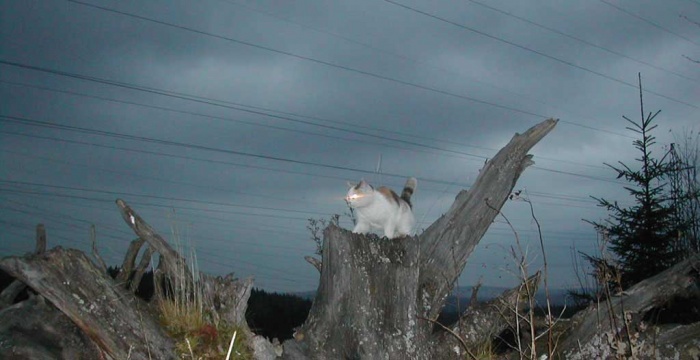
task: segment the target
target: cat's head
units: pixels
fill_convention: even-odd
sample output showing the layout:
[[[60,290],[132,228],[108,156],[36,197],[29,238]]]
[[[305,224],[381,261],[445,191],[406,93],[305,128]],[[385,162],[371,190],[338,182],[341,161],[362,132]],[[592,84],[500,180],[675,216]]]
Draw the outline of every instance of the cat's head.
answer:
[[[372,202],[374,193],[374,188],[370,185],[363,179],[359,183],[355,184],[348,182],[349,189],[345,198],[345,199],[349,206],[354,208],[361,207],[365,206]]]

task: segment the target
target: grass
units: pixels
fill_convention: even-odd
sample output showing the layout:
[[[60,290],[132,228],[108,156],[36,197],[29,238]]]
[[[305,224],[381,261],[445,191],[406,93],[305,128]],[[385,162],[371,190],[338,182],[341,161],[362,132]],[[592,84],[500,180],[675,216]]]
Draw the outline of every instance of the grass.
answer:
[[[208,293],[204,291],[204,283],[197,269],[196,253],[191,245],[188,259],[184,259],[177,264],[177,273],[170,277],[167,281],[161,282],[162,277],[155,276],[156,295],[155,300],[160,322],[165,331],[175,342],[175,350],[178,358],[195,360],[222,359],[234,359],[245,360],[253,358],[251,350],[248,346],[248,331],[242,327],[228,323],[220,318],[214,311],[213,301]],[[180,231],[173,224],[173,237],[177,252],[183,254]],[[229,348],[235,335],[235,340],[229,353]]]

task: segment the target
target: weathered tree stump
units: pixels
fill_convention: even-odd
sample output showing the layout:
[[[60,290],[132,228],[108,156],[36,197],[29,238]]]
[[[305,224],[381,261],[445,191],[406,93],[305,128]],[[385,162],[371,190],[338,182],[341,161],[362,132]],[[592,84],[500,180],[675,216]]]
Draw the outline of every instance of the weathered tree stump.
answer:
[[[332,225],[325,229],[319,288],[308,319],[299,330],[296,339],[285,342],[286,358],[338,359],[431,359],[436,353],[436,335],[432,332],[433,322],[424,319],[437,319],[446,298],[467,262],[468,257],[497,215],[524,169],[533,163],[527,152],[556,126],[557,120],[549,119],[533,127],[523,134],[518,134],[483,168],[471,189],[460,192],[450,210],[419,236],[388,240],[372,236],[356,235]]]

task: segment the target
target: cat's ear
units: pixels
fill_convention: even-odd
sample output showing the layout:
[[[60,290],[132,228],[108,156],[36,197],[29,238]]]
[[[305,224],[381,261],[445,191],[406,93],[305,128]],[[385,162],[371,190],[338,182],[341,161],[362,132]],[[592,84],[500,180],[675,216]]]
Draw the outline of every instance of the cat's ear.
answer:
[[[357,186],[359,187],[357,188],[363,188],[368,186],[368,184],[364,179],[363,177],[360,182]]]
[[[350,182],[348,180],[347,184],[349,188],[352,188],[356,186],[358,184]]]

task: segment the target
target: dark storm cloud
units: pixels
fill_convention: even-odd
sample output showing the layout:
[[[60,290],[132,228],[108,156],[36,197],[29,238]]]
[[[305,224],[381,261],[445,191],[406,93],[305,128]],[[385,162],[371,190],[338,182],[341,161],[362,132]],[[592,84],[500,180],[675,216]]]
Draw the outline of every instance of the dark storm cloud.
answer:
[[[87,225],[96,222],[107,262],[118,263],[131,236],[115,211],[113,199],[122,196],[168,237],[173,223],[180,226],[197,249],[200,266],[206,271],[256,275],[259,286],[286,291],[314,289],[317,274],[301,257],[314,251],[304,220],[346,211],[342,198],[346,180],[366,179],[399,189],[408,175],[419,177],[415,214],[424,228],[447,209],[458,190],[473,183],[485,159],[491,156],[513,136],[549,116],[562,118],[556,130],[533,149],[537,166],[526,171],[516,188],[527,189],[544,229],[549,251],[559,264],[553,283],[571,286],[570,246],[593,251],[595,235],[581,220],[605,216],[587,196],[607,196],[624,201],[626,197],[603,162],[630,161],[636,156],[620,115],[638,116],[637,72],[644,74],[647,111],[661,109],[659,143],[668,143],[673,137],[665,131],[690,128],[697,123],[698,66],[681,56],[698,56],[698,46],[691,41],[698,30],[677,16],[699,17],[700,7],[680,0],[667,4],[622,2],[613,3],[676,34],[654,27],[601,1],[562,4],[558,2],[399,2],[409,8],[383,1],[321,2],[232,1],[212,0],[200,2],[172,1],[129,2],[91,1],[92,6],[66,1],[2,1],[1,60],[48,69],[49,73],[2,64],[2,115],[132,136],[128,139],[2,121],[2,189],[3,253],[25,251],[35,222],[46,222],[55,242],[86,248]],[[501,271],[514,236],[501,220],[488,232],[461,281],[468,284],[481,277],[496,285],[514,280]],[[526,240],[537,241],[526,203],[511,202],[503,209]],[[54,70],[123,83],[119,86],[50,73]],[[563,36],[531,23],[535,22],[572,36]],[[170,142],[142,141],[133,136]],[[381,174],[374,173],[381,157]]]

